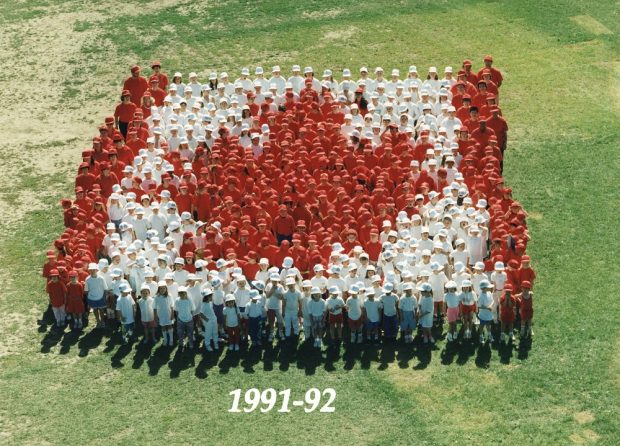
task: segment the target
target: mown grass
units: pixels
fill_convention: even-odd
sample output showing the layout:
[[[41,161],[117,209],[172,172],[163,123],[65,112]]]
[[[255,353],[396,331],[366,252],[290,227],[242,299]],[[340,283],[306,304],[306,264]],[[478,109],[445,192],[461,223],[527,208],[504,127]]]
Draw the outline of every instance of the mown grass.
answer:
[[[161,59],[168,72],[226,70],[236,76],[241,66],[311,64],[318,70],[366,65],[405,68],[412,62],[424,71],[430,65],[458,67],[463,57],[473,58],[477,68],[483,55],[491,52],[507,76],[500,101],[511,128],[505,175],[516,196],[528,211],[532,243],[527,247],[539,275],[536,293],[535,339],[530,351],[449,351],[443,342],[432,354],[398,349],[322,358],[268,354],[267,360],[223,358],[218,362],[201,357],[148,355],[141,350],[126,350],[93,335],[59,340],[38,330],[35,321],[47,307],[38,274],[43,252],[61,229],[61,215],[55,207],[57,198],[70,191],[70,179],[58,185],[57,196],[42,199],[54,212],[31,212],[2,242],[0,252],[6,283],[0,303],[3,318],[0,334],[14,350],[0,357],[0,427],[9,442],[95,443],[194,442],[199,438],[216,445],[249,440],[261,444],[341,444],[355,439],[360,444],[451,444],[463,442],[518,444],[619,443],[620,333],[614,316],[620,309],[615,290],[620,275],[615,265],[618,249],[616,225],[620,134],[617,72],[619,23],[614,2],[555,1],[360,2],[344,0],[333,5],[327,2],[220,2],[207,4],[184,2],[147,14],[128,15],[95,22],[107,45],[83,47],[84,55],[112,47],[106,61],[132,59],[144,65],[155,57]],[[234,388],[291,388],[295,396],[312,387],[337,389],[336,414],[227,414]],[[587,13],[613,31],[613,35],[593,35],[569,18]],[[76,25],[79,32],[92,29],[86,18]],[[30,179],[18,183],[17,188],[40,187]],[[126,67],[118,65],[117,86],[126,74]],[[116,87],[110,87],[110,110],[117,95]],[[81,88],[77,71],[73,89]],[[104,86],[114,80],[100,79]],[[96,65],[87,74],[96,75]]]

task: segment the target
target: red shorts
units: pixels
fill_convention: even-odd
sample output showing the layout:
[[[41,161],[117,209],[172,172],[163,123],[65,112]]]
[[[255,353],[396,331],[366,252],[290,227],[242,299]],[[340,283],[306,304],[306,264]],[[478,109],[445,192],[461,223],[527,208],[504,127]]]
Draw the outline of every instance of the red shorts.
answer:
[[[359,319],[355,320],[348,318],[348,325],[351,330],[356,330],[362,327],[362,318],[360,317]]]
[[[156,323],[155,320],[151,320],[153,321],[147,321],[149,322],[142,321],[142,324],[144,328],[154,328],[156,327]]]
[[[526,310],[522,309],[520,312],[521,319],[524,320],[529,320],[533,318],[533,311],[532,309]]]
[[[515,319],[515,315],[514,311],[504,312],[500,312],[500,321],[503,323],[513,323]]]
[[[461,311],[464,315],[466,314],[475,313],[476,311],[476,304],[468,305],[461,304]]]
[[[332,324],[342,323],[343,321],[343,314],[333,315],[335,314],[329,314],[329,323]]]

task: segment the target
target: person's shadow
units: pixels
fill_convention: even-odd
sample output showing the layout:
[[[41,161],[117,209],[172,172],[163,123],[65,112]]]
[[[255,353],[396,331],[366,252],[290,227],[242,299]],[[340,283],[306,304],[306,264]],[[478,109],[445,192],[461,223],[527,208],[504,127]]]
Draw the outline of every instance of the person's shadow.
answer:
[[[168,364],[170,371],[170,378],[178,378],[181,372],[184,370],[191,368],[195,366],[195,357],[197,353],[196,347],[191,349],[187,345],[182,349],[177,348],[177,349],[173,358]]]
[[[79,357],[84,357],[88,356],[89,352],[100,345],[102,341],[105,334],[105,329],[92,329],[81,338],[78,343],[79,353]]]
[[[324,367],[326,371],[331,372],[336,371],[335,363],[339,361],[341,357],[341,346],[342,348],[341,342],[334,342],[329,344],[325,352],[325,356]]]
[[[132,369],[137,369],[141,368],[144,363],[151,355],[154,345],[153,343],[149,343],[145,344],[140,341],[140,342],[137,346],[133,359]]]
[[[208,371],[212,369],[217,366],[220,361],[220,359],[224,352],[224,347],[220,347],[220,348],[211,352],[206,351],[202,349],[202,357],[201,361],[197,364],[195,374],[197,378],[204,379],[208,377]]]
[[[489,368],[491,359],[492,351],[491,345],[488,343],[486,343],[478,346],[477,353],[475,360],[475,363],[478,368],[487,369]]]
[[[40,333],[46,333],[49,327],[54,327],[56,322],[53,313],[51,306],[48,304],[46,310],[42,313],[41,317],[37,322],[39,326],[37,331]]]
[[[152,353],[146,362],[149,369],[149,375],[156,376],[159,372],[162,367],[169,362],[173,348],[173,347],[160,344]]]
[[[65,334],[65,331],[56,327],[55,325],[52,325],[51,329],[47,332],[40,342],[41,346],[41,353],[50,353],[51,349],[62,341]]]
[[[529,351],[531,350],[532,344],[532,339],[528,337],[529,338],[524,338],[520,339],[518,346],[517,354],[517,358],[520,360],[526,360],[529,356]]]
[[[240,361],[240,351],[233,351],[226,349],[224,356],[220,361],[218,365],[220,374],[225,374],[229,373],[230,369],[235,368],[239,365]]]
[[[77,344],[80,340],[81,330],[71,330],[66,332],[61,342],[60,343],[61,347],[59,353],[64,355],[70,352],[71,347]]]
[[[309,341],[302,343],[299,348],[297,356],[297,368],[304,370],[306,375],[309,376],[316,374],[316,369],[323,363],[323,357],[321,349],[314,347]]]

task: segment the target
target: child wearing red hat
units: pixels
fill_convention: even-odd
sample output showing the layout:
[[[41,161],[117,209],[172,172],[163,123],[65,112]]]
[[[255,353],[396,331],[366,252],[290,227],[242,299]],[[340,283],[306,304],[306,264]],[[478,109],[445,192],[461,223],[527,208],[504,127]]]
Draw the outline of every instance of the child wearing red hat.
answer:
[[[520,282],[522,291],[519,297],[520,307],[520,315],[521,321],[520,338],[528,337],[531,338],[533,334],[532,326],[533,310],[533,294],[531,291],[531,282],[527,281]]]
[[[84,296],[84,286],[79,280],[79,276],[77,271],[72,271],[68,273],[70,281],[67,288],[66,311],[71,315],[73,322],[73,328],[78,329],[83,328],[83,323],[82,316],[85,311]]]
[[[515,295],[513,295],[513,286],[510,284],[505,284],[502,295],[499,302],[500,308],[500,317],[501,329],[500,342],[505,342],[507,337],[510,341],[514,341],[513,327],[515,316],[515,310],[517,299]]]
[[[60,279],[58,269],[52,269],[49,274],[49,281],[46,287],[46,291],[49,297],[49,301],[55,318],[57,328],[63,328],[65,323],[65,307],[67,290],[65,284]]]

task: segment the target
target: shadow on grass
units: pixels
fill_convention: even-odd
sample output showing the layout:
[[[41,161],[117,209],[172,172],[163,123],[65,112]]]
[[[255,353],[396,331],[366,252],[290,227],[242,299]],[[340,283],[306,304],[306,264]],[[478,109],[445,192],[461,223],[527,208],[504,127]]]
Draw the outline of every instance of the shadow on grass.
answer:
[[[509,364],[514,357],[520,360],[527,360],[532,344],[531,339],[524,339],[517,343],[502,344],[496,341],[493,345],[477,343],[478,333],[475,329],[471,339],[464,340],[462,329],[457,340],[448,342],[442,327],[434,327],[432,333],[437,343],[424,344],[420,336],[416,336],[414,343],[406,344],[402,338],[397,340],[383,340],[378,344],[366,342],[360,344],[346,342],[332,343],[326,340],[323,349],[314,348],[312,339],[301,342],[298,337],[265,343],[260,347],[250,347],[242,342],[240,351],[229,351],[225,343],[220,343],[220,349],[210,352],[206,351],[201,343],[197,342],[194,349],[163,346],[162,344],[143,344],[140,325],[130,344],[124,344],[117,326],[107,329],[87,328],[88,331],[55,328],[52,312],[48,309],[39,321],[40,331],[46,330],[41,342],[41,352],[49,353],[54,346],[60,346],[59,353],[65,355],[77,346],[79,356],[85,357],[107,338],[103,352],[112,354],[110,359],[112,368],[123,368],[130,360],[132,369],[141,369],[146,365],[150,376],[157,376],[166,364],[171,378],[177,378],[185,370],[193,368],[196,377],[206,379],[214,369],[220,374],[226,374],[239,367],[244,373],[252,374],[258,371],[272,372],[276,366],[279,371],[286,372],[293,366],[312,377],[320,367],[329,373],[340,369],[351,370],[357,367],[368,371],[376,363],[378,371],[385,370],[394,362],[399,368],[419,370],[427,368],[436,352],[442,365],[466,365],[473,357],[476,367],[485,369],[490,367],[494,349],[501,364]],[[343,338],[348,339],[350,334],[345,331]]]

